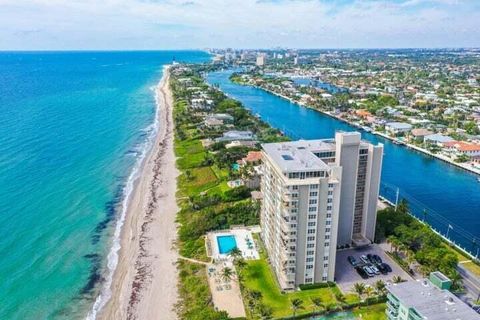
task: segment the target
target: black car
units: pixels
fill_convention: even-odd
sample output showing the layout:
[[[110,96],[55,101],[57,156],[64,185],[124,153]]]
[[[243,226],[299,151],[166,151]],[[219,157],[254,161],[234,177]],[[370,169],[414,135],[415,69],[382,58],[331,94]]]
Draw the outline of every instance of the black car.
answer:
[[[386,263],[382,263],[381,265],[385,268],[387,272],[392,272],[392,270],[390,266]]]
[[[372,255],[373,262],[377,264],[382,264],[383,261],[382,260],[378,255],[374,254],[375,255]]]
[[[355,267],[357,264],[357,263],[356,259],[352,256],[348,256],[347,258],[350,264]]]
[[[368,254],[366,255],[368,260],[372,263],[376,261],[373,260],[373,255],[372,254]]]
[[[379,264],[378,263],[377,267],[380,272],[385,275],[386,274],[389,272],[387,270],[383,263]]]
[[[369,276],[362,267],[358,266],[356,267],[355,268],[355,269],[360,276],[364,279],[368,279],[369,277]]]

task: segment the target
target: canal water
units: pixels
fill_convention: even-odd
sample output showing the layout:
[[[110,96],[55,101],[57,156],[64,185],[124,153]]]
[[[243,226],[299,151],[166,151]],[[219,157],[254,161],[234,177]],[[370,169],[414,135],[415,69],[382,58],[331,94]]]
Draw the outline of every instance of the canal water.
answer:
[[[362,138],[371,142],[384,144],[384,154],[381,189],[380,194],[394,203],[398,189],[400,197],[408,200],[412,212],[422,219],[426,216],[426,221],[436,230],[461,246],[474,255],[478,255],[480,242],[480,185],[476,175],[439,160],[399,145],[394,144],[387,139],[362,131]],[[307,139],[332,138],[336,130],[353,131],[358,129],[343,122],[311,109],[300,106],[260,89],[248,86],[244,86],[233,83],[229,80],[230,71],[220,71],[208,74],[207,81],[211,84],[216,84],[229,96],[242,102],[246,108],[257,114],[265,121],[274,127],[278,128],[293,139]]]

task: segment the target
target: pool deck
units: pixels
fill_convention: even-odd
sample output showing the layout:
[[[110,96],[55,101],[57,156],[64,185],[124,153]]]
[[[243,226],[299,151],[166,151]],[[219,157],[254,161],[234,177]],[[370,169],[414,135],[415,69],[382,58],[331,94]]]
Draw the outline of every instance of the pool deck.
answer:
[[[253,238],[252,233],[257,233],[261,230],[257,226],[253,227],[235,227],[229,230],[225,230],[207,233],[207,252],[214,260],[221,261],[226,261],[230,259],[229,254],[222,254],[219,249],[217,241],[217,237],[222,236],[234,236],[238,249],[241,250],[243,258],[249,260],[254,260],[259,259],[259,255]],[[250,245],[250,247],[247,241],[248,238]]]

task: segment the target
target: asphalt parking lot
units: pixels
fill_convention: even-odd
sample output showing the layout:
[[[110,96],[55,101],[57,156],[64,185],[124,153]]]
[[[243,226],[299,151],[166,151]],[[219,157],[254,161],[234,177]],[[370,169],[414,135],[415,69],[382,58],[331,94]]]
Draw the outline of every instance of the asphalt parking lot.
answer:
[[[335,280],[341,289],[345,292],[352,291],[354,283],[360,282],[372,285],[378,280],[382,280],[386,283],[391,282],[394,276],[399,276],[405,280],[411,280],[412,278],[388,256],[385,253],[378,245],[373,244],[367,247],[341,250],[337,251],[336,261]],[[357,262],[361,261],[360,258],[361,255],[366,255],[369,254],[375,254],[379,256],[385,264],[386,263],[391,267],[392,271],[386,274],[382,274],[376,275],[367,279],[363,279],[357,272],[347,259],[348,256],[353,256]]]

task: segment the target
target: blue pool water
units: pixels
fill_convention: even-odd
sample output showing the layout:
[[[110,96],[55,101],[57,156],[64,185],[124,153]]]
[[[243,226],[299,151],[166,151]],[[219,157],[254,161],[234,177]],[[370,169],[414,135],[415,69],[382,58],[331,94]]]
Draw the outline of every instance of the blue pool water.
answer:
[[[227,254],[237,247],[236,241],[234,236],[232,235],[228,235],[224,236],[217,236],[217,241],[219,249],[220,254]]]

